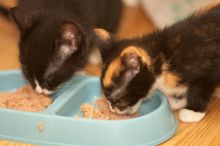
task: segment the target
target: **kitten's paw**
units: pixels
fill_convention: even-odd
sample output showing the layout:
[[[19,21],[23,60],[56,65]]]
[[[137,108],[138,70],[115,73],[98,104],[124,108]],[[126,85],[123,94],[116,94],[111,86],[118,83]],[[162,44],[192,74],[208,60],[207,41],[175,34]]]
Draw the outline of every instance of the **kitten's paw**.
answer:
[[[184,122],[198,122],[202,120],[204,118],[205,114],[206,113],[197,112],[187,109],[182,109],[181,111],[180,109],[179,116],[180,120]]]
[[[184,97],[180,99],[177,99],[173,97],[168,97],[168,99],[170,106],[172,110],[176,110],[181,109],[185,107],[187,103],[187,99]]]

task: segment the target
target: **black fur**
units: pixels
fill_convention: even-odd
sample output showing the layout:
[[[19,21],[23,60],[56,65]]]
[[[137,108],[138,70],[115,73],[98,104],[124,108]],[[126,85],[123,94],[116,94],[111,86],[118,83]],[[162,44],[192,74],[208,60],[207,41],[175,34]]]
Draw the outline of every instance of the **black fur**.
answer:
[[[209,101],[214,90],[220,83],[220,5],[213,8],[202,13],[196,13],[190,17],[170,27],[168,27],[163,30],[159,30],[149,35],[146,35],[140,38],[127,40],[118,40],[112,37],[104,42],[98,43],[103,57],[104,63],[101,80],[102,82],[102,88],[107,98],[114,107],[116,104],[119,109],[123,110],[122,106],[127,107],[134,105],[141,99],[149,95],[153,85],[158,77],[163,73],[162,66],[165,62],[169,66],[168,71],[174,74],[180,78],[177,83],[177,86],[185,86],[188,90],[182,95],[177,96],[186,96],[188,102],[186,108],[192,110],[199,112],[205,112]],[[141,66],[142,70],[131,80],[121,92],[118,97],[112,97],[112,93],[116,90],[124,86],[123,82],[126,80],[121,72],[116,76],[112,77],[113,84],[105,88],[103,84],[103,78],[109,65],[115,58],[119,57],[120,53],[128,46],[135,46],[144,50],[148,53],[151,59],[151,69]],[[122,100],[125,104],[120,104]]]
[[[6,17],[9,18],[9,14],[10,14],[8,9],[0,5],[0,14],[1,14]]]
[[[20,59],[25,77],[29,80],[33,87],[37,86],[34,80],[37,80],[42,88],[53,91],[60,85],[70,78],[75,72],[83,67],[87,59],[87,57],[93,45],[92,41],[90,39],[93,35],[92,31],[94,27],[102,27],[112,32],[116,31],[119,20],[121,9],[121,2],[117,0],[41,0],[19,0],[18,7],[11,10],[11,13],[21,32],[21,37],[19,46],[20,50]],[[59,53],[62,51],[71,51],[72,54],[68,54],[66,58]],[[47,71],[50,65],[53,72],[48,75]],[[60,69],[54,71],[53,65]],[[63,62],[59,62],[62,58]],[[67,48],[62,48],[63,45]]]

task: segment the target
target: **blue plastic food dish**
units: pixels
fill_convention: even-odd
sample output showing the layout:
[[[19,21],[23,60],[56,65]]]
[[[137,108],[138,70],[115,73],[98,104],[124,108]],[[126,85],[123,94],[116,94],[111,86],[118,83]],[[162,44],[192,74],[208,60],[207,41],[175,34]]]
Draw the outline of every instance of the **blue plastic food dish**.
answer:
[[[174,135],[177,125],[176,121],[171,111],[165,96],[160,91],[156,92],[148,101],[144,102],[140,110],[141,116],[137,118],[126,120],[119,120],[113,121],[101,120],[83,119],[73,118],[74,115],[80,115],[80,105],[84,103],[93,103],[94,99],[100,97],[100,91],[99,78],[95,77],[81,76],[77,76],[64,85],[53,97],[54,101],[46,110],[37,113],[25,112],[7,109],[0,109],[0,139],[16,141],[27,143],[36,144],[44,146],[54,146],[52,145],[61,146],[153,146],[162,143]],[[0,73],[0,92],[5,91],[13,91],[25,84],[26,82],[19,71],[4,71]]]

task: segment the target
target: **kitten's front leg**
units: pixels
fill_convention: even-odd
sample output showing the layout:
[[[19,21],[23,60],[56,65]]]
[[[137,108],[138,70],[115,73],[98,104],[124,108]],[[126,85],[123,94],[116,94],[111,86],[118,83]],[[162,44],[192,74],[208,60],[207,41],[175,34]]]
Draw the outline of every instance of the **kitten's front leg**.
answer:
[[[186,122],[198,122],[204,118],[207,106],[212,94],[214,90],[214,88],[213,84],[209,84],[204,82],[203,83],[199,82],[199,83],[190,86],[190,87],[188,91],[187,100],[187,105],[185,109],[180,110],[179,117],[181,121]]]
[[[186,109],[182,109],[181,111],[180,109],[179,116],[180,120],[184,122],[197,122],[201,121],[204,117],[205,116],[205,112],[196,112],[192,110]]]

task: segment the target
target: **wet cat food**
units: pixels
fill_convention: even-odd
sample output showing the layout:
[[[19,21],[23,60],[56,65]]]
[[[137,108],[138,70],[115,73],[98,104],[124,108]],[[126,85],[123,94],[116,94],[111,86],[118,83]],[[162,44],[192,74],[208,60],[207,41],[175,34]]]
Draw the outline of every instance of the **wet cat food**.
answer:
[[[83,113],[83,117],[88,118],[94,119],[109,120],[118,120],[134,118],[139,116],[139,113],[137,113],[129,115],[121,115],[114,113],[111,112],[107,102],[105,98],[100,98],[95,101],[95,104],[97,108],[96,108],[92,105],[91,104],[87,104],[87,103],[82,105],[81,108],[81,112]]]
[[[6,108],[18,110],[22,111],[35,112],[41,111],[48,107],[52,102],[52,100],[50,97],[36,93],[29,84],[19,89],[13,93],[4,92],[0,93],[0,107],[2,108]]]

